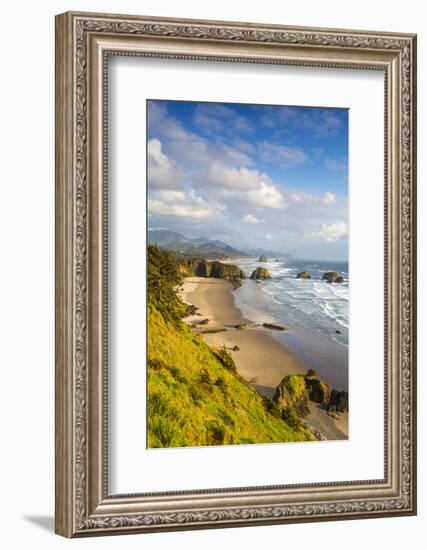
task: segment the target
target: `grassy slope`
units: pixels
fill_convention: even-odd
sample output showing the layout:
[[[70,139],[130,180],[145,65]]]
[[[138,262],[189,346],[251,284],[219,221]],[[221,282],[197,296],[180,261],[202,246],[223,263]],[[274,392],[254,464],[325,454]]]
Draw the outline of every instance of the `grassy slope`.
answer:
[[[288,423],[267,411],[264,401],[251,387],[232,370],[233,364],[228,369],[219,358],[215,350],[207,345],[200,336],[192,333],[183,322],[171,319],[161,313],[156,306],[150,303],[148,330],[148,423],[149,447],[166,447],[297,441],[314,439],[305,428]]]

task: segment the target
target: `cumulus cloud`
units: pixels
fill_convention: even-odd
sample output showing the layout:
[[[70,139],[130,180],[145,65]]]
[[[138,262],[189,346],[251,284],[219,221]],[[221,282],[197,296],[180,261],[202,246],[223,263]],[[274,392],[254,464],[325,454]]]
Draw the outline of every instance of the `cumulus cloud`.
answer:
[[[245,190],[254,189],[258,187],[261,180],[263,180],[272,185],[272,179],[266,174],[255,169],[251,169],[244,166],[238,168],[218,162],[211,164],[206,177],[199,178],[199,183],[202,183],[210,185],[212,184],[218,187],[233,191],[236,190]]]
[[[161,189],[176,189],[180,188],[183,176],[182,168],[173,160],[168,158],[162,151],[162,145],[159,139],[152,139],[148,141],[147,149],[148,175],[148,184],[150,188]]]
[[[342,237],[347,234],[347,225],[342,221],[338,221],[330,225],[323,224],[319,231],[314,231],[310,232],[309,236],[313,238],[323,240],[327,242],[331,242],[336,241]]]
[[[207,200],[195,194],[194,191],[187,192],[181,191],[161,191],[156,193],[151,194],[148,199],[148,209],[150,214],[155,214],[165,216],[183,217],[203,219],[212,217],[222,213],[226,210],[225,206],[213,200]]]
[[[167,155],[179,161],[181,167],[187,170],[193,170],[198,167],[205,167],[217,161],[234,163],[244,165],[251,164],[251,158],[247,153],[238,148],[226,143],[209,140],[202,136],[185,128],[181,122],[169,114],[164,104],[156,102],[148,101],[148,133],[162,141],[163,152]]]
[[[321,203],[327,205],[331,205],[336,203],[336,194],[331,192],[325,192],[321,199],[320,198]]]
[[[248,202],[258,207],[271,208],[275,209],[282,208],[286,208],[287,204],[282,193],[267,174],[254,169],[250,169],[243,166],[236,168],[218,163],[214,163],[210,168],[207,175],[199,176],[198,181],[199,185],[208,189],[212,192],[212,185],[216,187],[217,192],[226,198],[237,198],[244,202]]]
[[[269,184],[261,180],[257,189],[253,189],[248,192],[248,197],[249,201],[256,205],[269,208],[277,209],[282,208],[286,208],[287,204],[282,194],[273,184]]]
[[[243,221],[246,223],[251,224],[258,224],[260,223],[258,219],[254,216],[252,214],[248,214],[243,217]]]

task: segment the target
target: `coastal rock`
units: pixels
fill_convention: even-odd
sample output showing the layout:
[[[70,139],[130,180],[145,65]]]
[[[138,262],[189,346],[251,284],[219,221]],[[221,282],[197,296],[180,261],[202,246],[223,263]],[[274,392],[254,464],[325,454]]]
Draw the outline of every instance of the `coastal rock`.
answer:
[[[263,279],[263,280],[272,278],[270,273],[267,269],[262,267],[257,267],[252,273],[250,277],[253,280]]]
[[[309,411],[308,405],[309,393],[306,384],[304,375],[292,374],[294,375],[287,375],[281,382],[277,388],[272,400],[277,404],[282,411],[288,412],[293,409],[299,417],[303,417],[307,415]]]
[[[348,410],[348,393],[331,390],[329,386],[319,378],[314,370],[310,369],[306,375],[295,374],[286,376],[278,386],[274,395],[273,400],[286,417],[288,417],[292,408],[301,419],[309,413],[309,401],[317,403],[330,410]]]
[[[232,351],[240,351],[240,350],[239,346],[235,345],[232,349]]]
[[[323,405],[328,405],[330,399],[331,391],[330,387],[327,384],[320,380],[316,374],[311,373],[315,371],[309,371],[305,377],[306,386],[309,394],[309,399],[314,402]]]
[[[311,275],[310,273],[306,271],[301,271],[303,272],[298,273],[296,277],[296,278],[301,279],[311,279]]]
[[[202,325],[207,325],[209,323],[209,319],[208,318],[204,318],[206,319],[201,320],[199,324]]]
[[[271,323],[263,323],[263,327],[272,330],[283,331],[287,330],[287,328],[280,325],[275,324]]]
[[[197,315],[197,310],[198,312],[199,308],[192,304],[188,304],[186,307],[186,311],[184,313],[184,317],[187,317]]]
[[[241,330],[248,327],[248,324],[246,323],[241,323],[237,325],[235,325],[235,327],[237,330]]]
[[[348,403],[348,392],[344,391],[340,391],[333,389],[330,395],[329,401],[327,407],[328,411],[332,411],[341,412],[348,411],[349,408]]]
[[[239,280],[245,278],[245,274],[238,266],[230,264],[224,264],[220,262],[215,261],[210,264],[210,277],[217,278],[227,279],[231,281]]]
[[[267,262],[268,260],[266,256],[265,255],[261,255],[258,260],[258,262]]]
[[[198,258],[192,258],[187,260],[185,266],[189,274],[193,274],[199,277],[209,277],[226,279],[232,282],[242,280],[240,279],[245,279],[245,273],[238,266],[231,264],[227,264],[217,261],[210,262],[206,260]]]
[[[201,277],[209,277],[210,275],[210,271],[208,263],[204,260],[200,260],[194,267],[194,271],[196,276]]]
[[[326,280],[329,283],[342,283],[344,282],[344,278],[343,278],[341,273],[339,272],[327,272],[323,275],[322,280]]]

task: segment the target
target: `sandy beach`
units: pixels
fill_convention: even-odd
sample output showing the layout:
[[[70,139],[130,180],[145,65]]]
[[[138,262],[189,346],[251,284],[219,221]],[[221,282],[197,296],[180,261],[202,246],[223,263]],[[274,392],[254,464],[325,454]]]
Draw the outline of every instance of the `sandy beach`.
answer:
[[[226,280],[210,278],[188,277],[178,291],[184,303],[195,305],[199,309],[197,314],[186,318],[185,322],[196,332],[200,333],[208,344],[217,347],[225,346],[232,355],[239,373],[262,394],[271,397],[284,377],[289,374],[305,374],[308,370],[302,361],[273,337],[269,330],[256,325],[249,319],[245,319],[235,303],[231,284]],[[305,420],[310,427],[320,432],[325,439],[346,439],[348,432],[348,413],[331,416],[314,403],[310,403],[310,412]],[[236,328],[237,325],[246,325],[240,329]],[[233,352],[236,345],[239,349]]]

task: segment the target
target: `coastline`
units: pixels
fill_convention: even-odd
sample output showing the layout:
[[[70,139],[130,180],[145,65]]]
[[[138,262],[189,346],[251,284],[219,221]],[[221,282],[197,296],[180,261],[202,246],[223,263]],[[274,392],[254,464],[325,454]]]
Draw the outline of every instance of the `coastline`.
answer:
[[[288,349],[266,329],[258,326],[249,319],[244,317],[236,305],[232,290],[232,286],[227,280],[201,277],[187,277],[178,292],[183,302],[199,307],[197,314],[185,318],[185,322],[201,335],[208,344],[217,347],[225,346],[232,356],[240,375],[248,381],[260,394],[272,398],[276,388],[285,376],[291,374],[306,374],[308,369],[301,359]],[[348,414],[344,413],[334,418],[313,403],[310,406],[310,412],[306,419],[307,423],[327,440],[348,439]],[[241,329],[236,329],[236,325],[246,325]],[[206,324],[201,324],[205,319],[209,319]]]

